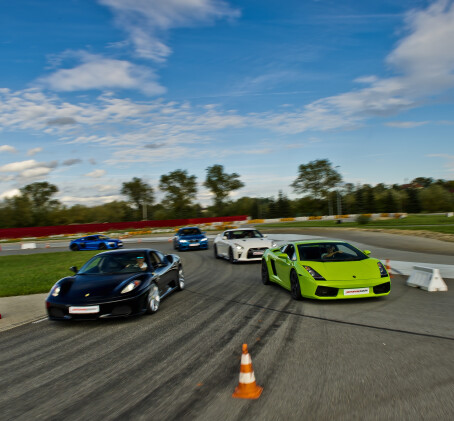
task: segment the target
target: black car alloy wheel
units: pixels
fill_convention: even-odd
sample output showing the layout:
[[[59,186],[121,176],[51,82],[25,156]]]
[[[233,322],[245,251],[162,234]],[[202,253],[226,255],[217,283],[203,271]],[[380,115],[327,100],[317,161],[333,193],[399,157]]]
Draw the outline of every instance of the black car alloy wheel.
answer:
[[[270,282],[268,269],[266,261],[263,258],[262,262],[261,273],[262,282],[264,285],[268,285]]]
[[[185,286],[185,282],[183,268],[184,267],[180,266],[178,272],[177,288],[179,291],[183,290]]]
[[[159,308],[160,302],[160,296],[158,286],[154,283],[152,283],[148,294],[147,301],[147,313],[152,314],[157,312]]]
[[[297,300],[301,300],[302,299],[300,286],[298,276],[297,274],[293,269],[290,275],[291,291],[291,295],[293,299]]]

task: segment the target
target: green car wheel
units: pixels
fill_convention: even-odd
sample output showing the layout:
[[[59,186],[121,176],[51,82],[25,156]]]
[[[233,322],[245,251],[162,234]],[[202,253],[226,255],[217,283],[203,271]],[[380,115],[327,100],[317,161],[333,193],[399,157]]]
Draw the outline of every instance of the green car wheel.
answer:
[[[270,280],[268,270],[267,264],[265,260],[262,260],[261,273],[262,284],[266,285],[270,284]]]
[[[300,286],[298,276],[296,272],[292,271],[290,275],[291,291],[291,295],[294,300],[301,300],[302,298]]]

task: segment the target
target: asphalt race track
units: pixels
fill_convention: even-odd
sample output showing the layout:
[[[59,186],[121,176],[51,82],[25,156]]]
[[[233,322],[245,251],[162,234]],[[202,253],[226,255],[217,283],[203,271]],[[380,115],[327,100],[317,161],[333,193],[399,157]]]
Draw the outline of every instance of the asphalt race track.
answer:
[[[211,248],[207,251],[181,252],[186,278],[186,289],[170,296],[162,302],[158,313],[129,319],[94,322],[65,323],[43,320],[0,332],[0,420],[112,420],[454,420],[454,281],[446,280],[449,292],[431,293],[405,286],[405,276],[394,276],[391,295],[381,299],[363,299],[335,302],[293,301],[287,291],[276,286],[264,286],[260,279],[260,263],[233,264],[215,259]],[[248,343],[257,383],[265,388],[259,400],[233,399],[231,395],[238,384],[242,343]],[[169,241],[150,245],[166,253],[173,252]]]

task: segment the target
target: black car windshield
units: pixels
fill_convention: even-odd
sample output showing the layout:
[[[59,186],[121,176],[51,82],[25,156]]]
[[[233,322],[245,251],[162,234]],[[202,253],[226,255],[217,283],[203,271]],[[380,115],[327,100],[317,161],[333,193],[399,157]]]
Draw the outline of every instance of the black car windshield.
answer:
[[[187,229],[182,229],[179,231],[179,235],[184,235],[182,236],[191,235],[197,235],[201,234],[201,232],[199,228],[185,228]]]
[[[301,244],[297,245],[300,261],[338,262],[343,261],[363,260],[368,258],[364,253],[347,243],[321,243]]]
[[[117,253],[97,255],[84,264],[82,268],[78,271],[78,275],[106,274],[129,273],[139,273],[147,269],[146,257],[144,252],[129,252],[127,253]]]
[[[228,238],[231,239],[237,239],[258,238],[262,238],[263,236],[260,232],[256,230],[249,229],[247,230],[238,230],[230,231],[228,234]]]

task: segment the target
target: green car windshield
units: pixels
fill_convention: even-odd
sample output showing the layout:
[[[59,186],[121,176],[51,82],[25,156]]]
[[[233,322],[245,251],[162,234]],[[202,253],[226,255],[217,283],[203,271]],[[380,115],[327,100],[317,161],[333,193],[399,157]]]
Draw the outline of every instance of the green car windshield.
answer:
[[[323,243],[301,244],[297,245],[300,261],[336,262],[343,261],[354,261],[367,259],[368,257],[363,253],[349,244],[345,243],[336,243]]]

